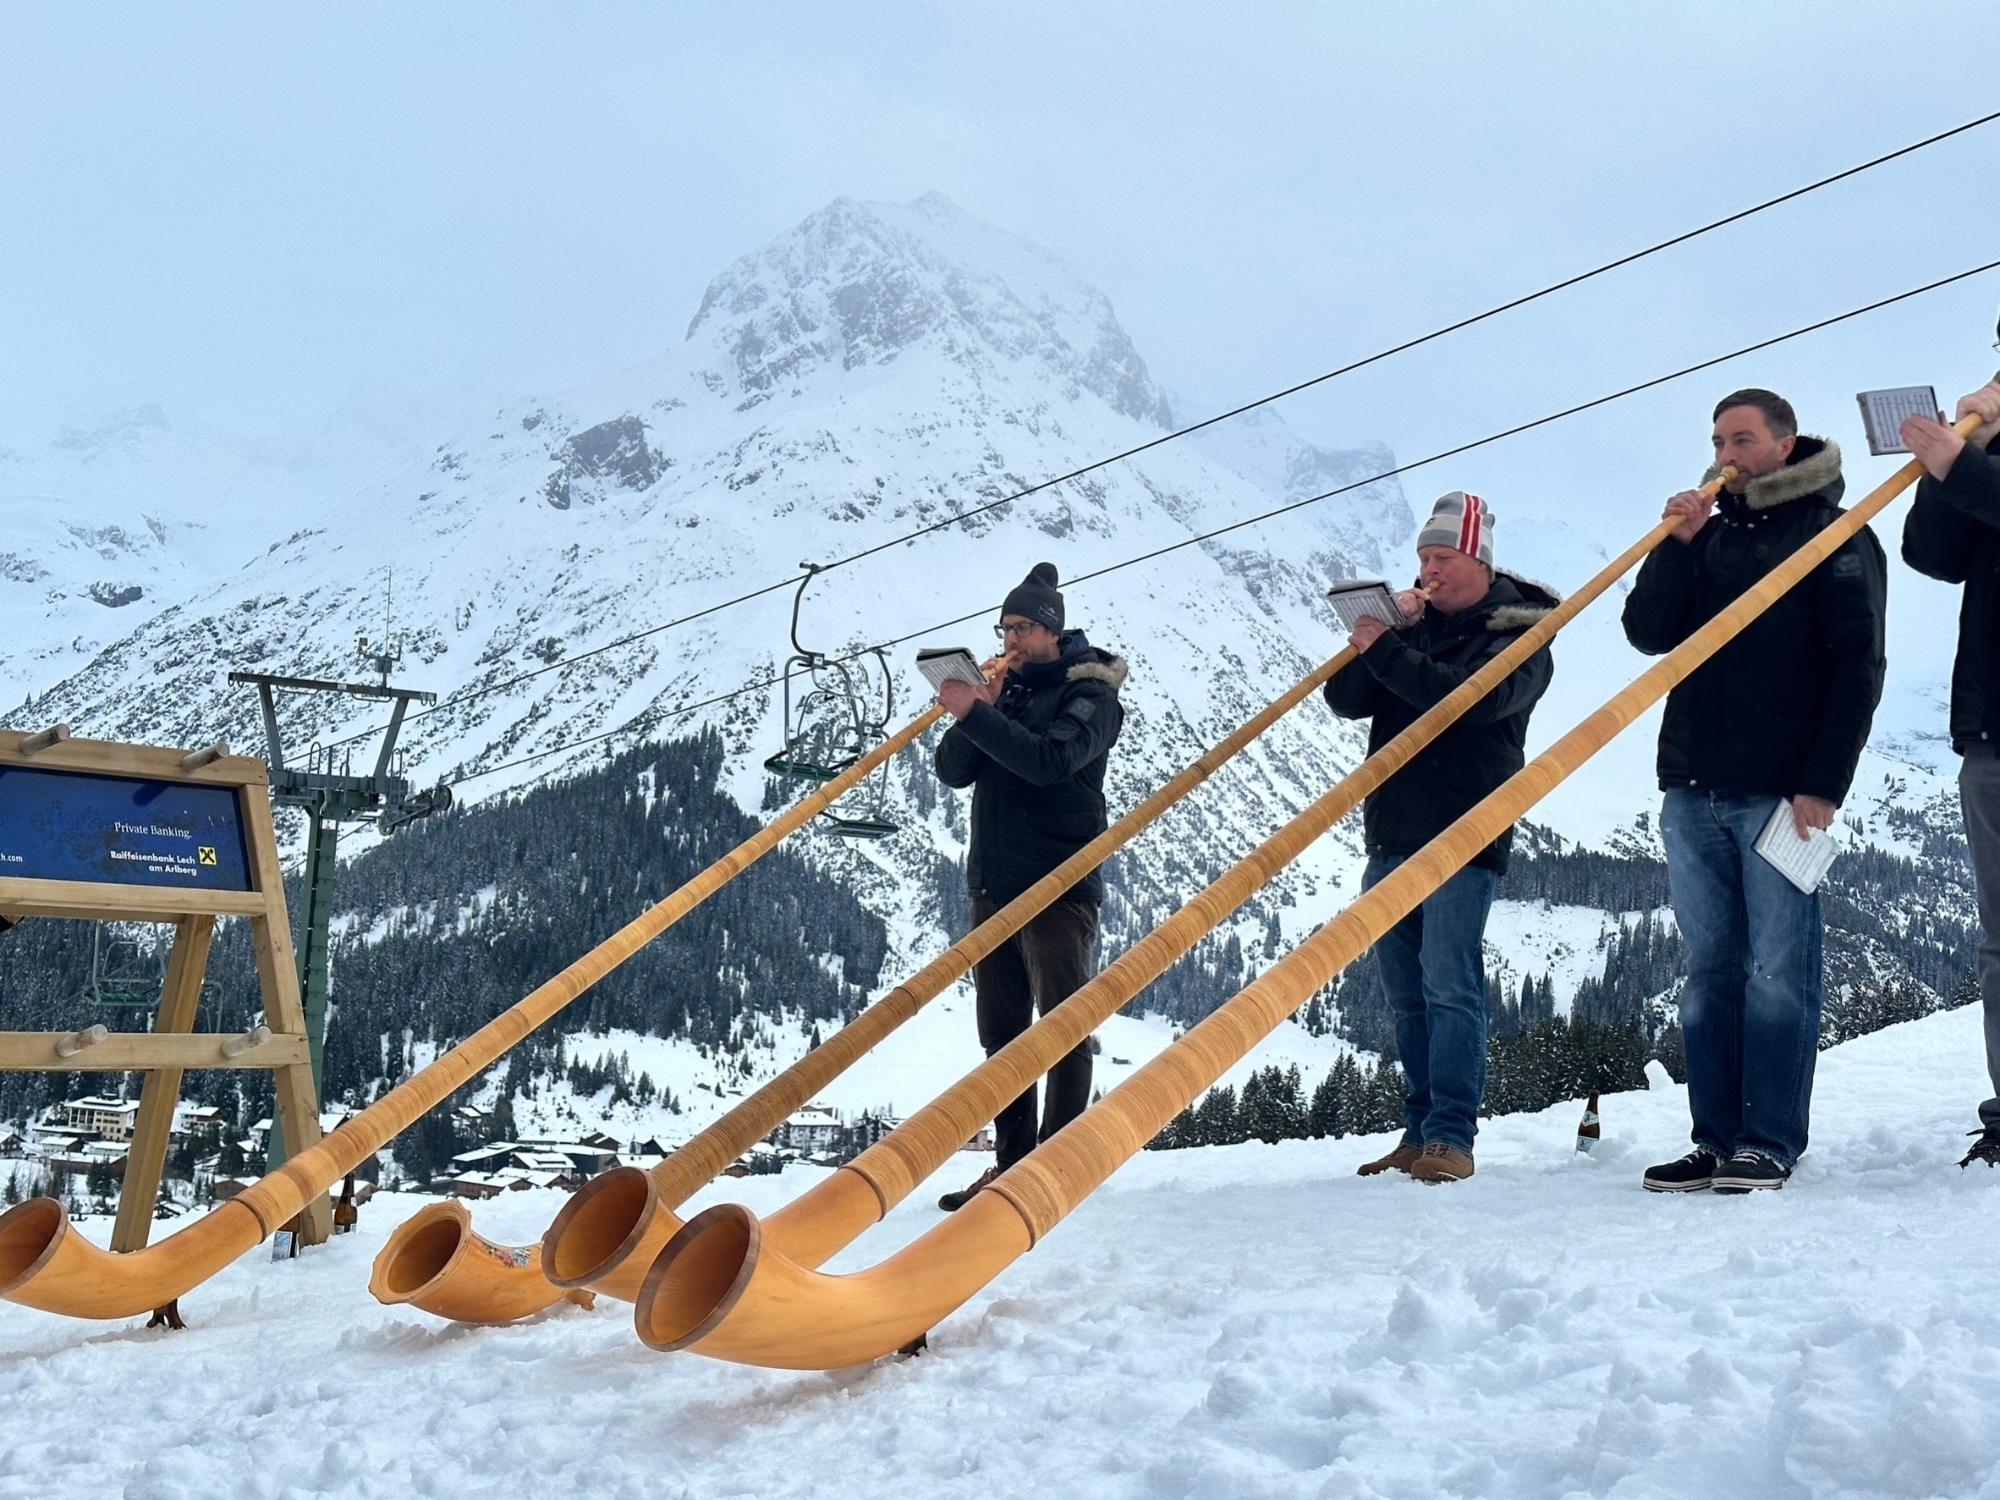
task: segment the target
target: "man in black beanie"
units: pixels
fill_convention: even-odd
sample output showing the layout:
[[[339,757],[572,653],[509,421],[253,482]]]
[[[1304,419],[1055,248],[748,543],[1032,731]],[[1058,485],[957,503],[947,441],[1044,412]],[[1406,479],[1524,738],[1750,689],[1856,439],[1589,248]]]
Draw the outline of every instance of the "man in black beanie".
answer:
[[[1937,421],[1912,416],[1900,429],[1905,444],[1927,470],[1906,519],[1902,545],[1903,559],[1922,574],[1964,587],[1949,712],[1950,739],[1962,758],[1960,777],[1961,804],[1983,930],[1976,963],[1983,1003],[1986,1059],[1994,1095],[1980,1105],[1978,1138],[1958,1165],[2000,1165],[2000,374],[1994,381],[1958,401],[1956,417],[1978,415],[1983,423],[1968,441]]]
[[[967,869],[974,925],[979,925],[1107,828],[1103,775],[1124,718],[1118,695],[1127,670],[1125,660],[1090,645],[1081,631],[1067,629],[1056,567],[1041,562],[1006,597],[996,629],[1007,658],[1007,668],[979,689],[960,681],[945,682],[938,699],[956,721],[941,737],[935,755],[936,774],[948,787],[974,787]],[[1101,873],[1093,870],[975,967],[979,1040],[990,1057],[1091,977],[1103,887]],[[996,1124],[996,1164],[965,1189],[942,1195],[939,1207],[953,1211],[1085,1109],[1090,1097],[1092,1066],[1088,1041],[1058,1062],[1048,1075],[1048,1100],[1038,1134],[1033,1086],[999,1114]]]

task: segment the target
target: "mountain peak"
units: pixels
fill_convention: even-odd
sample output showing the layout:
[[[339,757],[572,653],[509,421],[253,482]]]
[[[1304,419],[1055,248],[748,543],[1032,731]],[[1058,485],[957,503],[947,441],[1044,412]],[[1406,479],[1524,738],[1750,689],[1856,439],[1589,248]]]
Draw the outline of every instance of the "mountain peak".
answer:
[[[982,374],[1007,367],[1091,392],[1125,416],[1162,426],[1170,421],[1170,409],[1105,297],[1044,248],[983,223],[935,190],[902,205],[837,198],[767,245],[734,263],[710,284],[688,330],[688,340],[710,344],[722,372],[754,402],[809,382],[821,368],[853,372],[925,351]]]
[[[141,440],[146,434],[168,431],[170,424],[161,406],[156,403],[144,403],[104,414],[86,423],[74,423],[64,427],[52,441],[51,446],[58,449],[81,452],[101,449],[117,444],[128,444]]]

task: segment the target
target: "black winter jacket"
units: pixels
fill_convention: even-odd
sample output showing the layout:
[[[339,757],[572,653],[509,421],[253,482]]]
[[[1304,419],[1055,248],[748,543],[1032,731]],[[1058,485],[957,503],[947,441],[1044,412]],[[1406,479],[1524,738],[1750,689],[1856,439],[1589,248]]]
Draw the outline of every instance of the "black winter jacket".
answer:
[[[970,893],[1002,904],[1021,893],[1108,827],[1102,788],[1109,751],[1122,728],[1123,712],[1118,695],[1128,669],[1123,659],[1089,645],[1081,630],[1063,634],[1061,655],[1053,662],[1027,665],[1011,673],[996,705],[979,705],[942,735],[933,758],[938,778],[950,787],[974,786],[967,871]],[[1100,867],[1078,882],[1061,898],[1099,905],[1104,890]]]
[[[1505,573],[1496,573],[1492,587],[1479,602],[1453,616],[1430,610],[1406,630],[1385,632],[1364,654],[1329,680],[1323,694],[1335,712],[1346,718],[1372,717],[1368,751],[1374,753],[1456,688],[1559,601],[1551,590]],[[1411,855],[1522,768],[1529,715],[1553,676],[1552,654],[1545,646],[1435,739],[1365,801],[1363,830],[1370,853]],[[1504,873],[1514,832],[1510,827],[1474,858],[1472,865]]]
[[[2000,743],[2000,590],[2000,436],[1983,451],[1968,443],[1942,483],[1926,476],[1920,484],[1903,533],[1902,556],[1911,567],[1937,580],[1964,585],[1951,693],[1950,731],[1955,749],[1962,753],[1968,743]]]
[[[1846,798],[1885,680],[1886,557],[1872,532],[1865,527],[1668,695],[1657,751],[1660,786],[1783,797],[1804,794],[1838,804]],[[1725,492],[1693,543],[1664,542],[1645,560],[1624,606],[1623,623],[1629,642],[1642,652],[1662,655],[1681,643],[1837,517],[1844,488],[1838,446],[1831,441],[1801,434],[1786,467],[1749,483],[1741,497]]]

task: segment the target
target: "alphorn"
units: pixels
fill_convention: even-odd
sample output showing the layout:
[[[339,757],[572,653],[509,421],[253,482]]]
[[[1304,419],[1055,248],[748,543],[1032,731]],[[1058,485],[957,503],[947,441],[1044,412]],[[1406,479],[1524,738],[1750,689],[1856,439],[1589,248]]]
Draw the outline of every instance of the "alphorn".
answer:
[[[1663,520],[1320,798],[1085,986],[900,1127],[757,1228],[763,1246],[799,1270],[814,1269],[876,1222],[950,1156],[960,1142],[1154,979],[1323,833],[1546,645],[1558,631],[1677,529],[1678,519]],[[1734,474],[1727,469],[1702,488],[1711,496]],[[650,1343],[646,1297],[643,1292],[638,1327]]]
[[[587,1289],[631,1303],[656,1255],[683,1223],[673,1211],[826,1086],[1009,939],[1038,914],[1251,743],[1353,659],[1347,647],[1311,672],[940,956],[650,1170],[620,1168],[590,1181],[568,1202],[537,1247],[499,1246],[477,1233],[468,1215],[431,1205],[398,1227],[377,1257],[369,1289],[383,1303],[409,1303],[435,1315],[471,1323],[504,1323],[538,1312],[571,1291]]]
[[[816,1272],[774,1248],[754,1212],[726,1204],[699,1214],[671,1241],[648,1276],[635,1312],[640,1337],[657,1350],[688,1349],[731,1361],[778,1368],[831,1369],[863,1362],[904,1347],[956,1309],[1056,1226],[1074,1207],[1265,1036],[1557,785],[1817,567],[1922,473],[1914,460],[1777,566],[1682,643],[1252,983],[939,1226],[874,1268],[840,1277]],[[1979,426],[1974,416],[1957,424],[1962,436]]]
[[[116,1255],[95,1246],[74,1229],[61,1202],[43,1196],[0,1214],[0,1298],[71,1317],[116,1318],[150,1311],[183,1295],[252,1248],[413,1123],[854,786],[935,723],[943,709],[933,706],[659,902],[312,1147],[179,1232],[142,1250]]]

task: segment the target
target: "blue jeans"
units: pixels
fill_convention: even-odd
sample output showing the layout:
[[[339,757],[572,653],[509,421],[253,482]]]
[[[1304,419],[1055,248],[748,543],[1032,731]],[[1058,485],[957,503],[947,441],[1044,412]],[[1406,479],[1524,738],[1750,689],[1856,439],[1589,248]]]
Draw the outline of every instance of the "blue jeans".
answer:
[[[1694,1145],[1726,1158],[1740,1150],[1755,1150],[1790,1168],[1804,1152],[1822,1009],[1822,920],[1818,895],[1802,893],[1753,851],[1754,842],[1780,801],[1777,797],[1672,789],[1665,794],[1661,820],[1674,911],[1687,949],[1687,979],[1680,1004]]]
[[[1471,1153],[1486,1079],[1486,1025],[1482,935],[1499,877],[1491,870],[1468,867],[1458,872],[1379,940],[1374,949],[1407,1084],[1404,1143],[1414,1145],[1441,1143]],[[1372,853],[1362,877],[1365,891],[1403,864],[1405,856]]]

